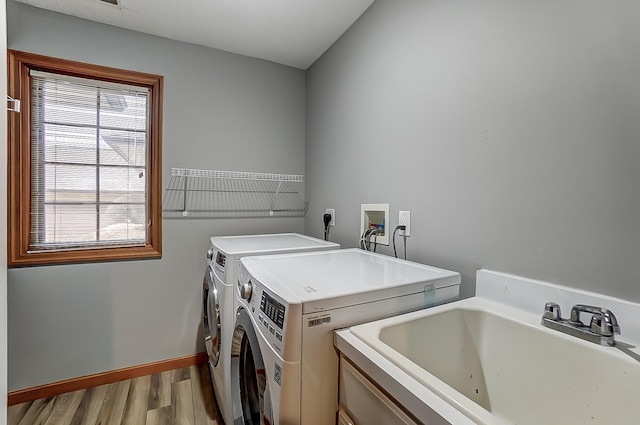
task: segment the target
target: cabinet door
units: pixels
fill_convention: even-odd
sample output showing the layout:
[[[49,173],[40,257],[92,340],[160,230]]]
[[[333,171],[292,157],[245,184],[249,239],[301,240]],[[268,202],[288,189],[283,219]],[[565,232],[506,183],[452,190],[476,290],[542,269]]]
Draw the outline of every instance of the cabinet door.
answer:
[[[342,357],[340,363],[340,375],[339,390],[340,410],[338,418],[339,425],[419,425],[419,423],[410,418],[396,403],[381,391],[366,377],[355,368],[349,361]]]
[[[338,414],[338,425],[355,425],[355,423],[344,410],[340,410]]]

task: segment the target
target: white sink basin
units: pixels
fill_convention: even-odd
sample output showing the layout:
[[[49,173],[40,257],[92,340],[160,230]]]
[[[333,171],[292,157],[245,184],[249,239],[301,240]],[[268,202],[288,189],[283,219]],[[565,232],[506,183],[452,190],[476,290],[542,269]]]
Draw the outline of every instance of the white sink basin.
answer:
[[[531,425],[604,424],[637,425],[640,421],[640,363],[616,348],[599,346],[543,327],[538,316],[481,298],[473,298],[446,305],[353,327],[350,332],[476,423],[489,425],[504,424]]]

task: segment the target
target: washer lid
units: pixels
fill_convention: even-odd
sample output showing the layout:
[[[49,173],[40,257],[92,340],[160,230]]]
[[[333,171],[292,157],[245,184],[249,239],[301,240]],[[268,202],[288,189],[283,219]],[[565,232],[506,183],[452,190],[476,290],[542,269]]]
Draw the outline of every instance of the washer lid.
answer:
[[[279,296],[288,304],[303,303],[303,313],[315,312],[412,294],[417,294],[448,286],[459,285],[461,280],[459,273],[357,249],[340,250],[250,257],[242,257],[241,262],[253,279],[257,280],[269,291]]]
[[[281,253],[290,251],[293,252],[298,252],[306,250],[329,249],[337,249],[341,246],[335,243],[295,233],[284,233],[282,234],[251,235],[211,237],[211,244],[218,248],[226,254],[267,254],[271,252]]]

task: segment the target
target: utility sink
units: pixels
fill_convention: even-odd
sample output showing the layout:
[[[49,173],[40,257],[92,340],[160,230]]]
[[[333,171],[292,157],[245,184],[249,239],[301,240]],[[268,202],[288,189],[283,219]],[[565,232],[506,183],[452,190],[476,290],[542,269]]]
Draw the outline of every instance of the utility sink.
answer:
[[[479,424],[556,425],[576,424],[637,425],[640,420],[640,362],[615,347],[604,347],[543,327],[538,316],[482,298],[472,298],[437,307],[352,327],[350,332],[474,422]]]

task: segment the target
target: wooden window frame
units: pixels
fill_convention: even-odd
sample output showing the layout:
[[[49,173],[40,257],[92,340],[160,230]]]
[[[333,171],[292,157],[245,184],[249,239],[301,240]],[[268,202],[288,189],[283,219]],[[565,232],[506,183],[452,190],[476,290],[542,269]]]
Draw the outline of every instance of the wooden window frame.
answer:
[[[59,264],[160,258],[162,251],[162,155],[162,114],[163,76],[95,65],[12,50],[8,50],[8,95],[21,101],[21,113],[8,113],[8,263],[9,267]],[[149,90],[149,104],[150,110],[147,161],[147,215],[150,222],[147,234],[147,240],[144,246],[121,247],[92,247],[85,249],[29,252],[30,236],[31,200],[31,89],[29,73],[30,69],[78,77],[144,87]]]

